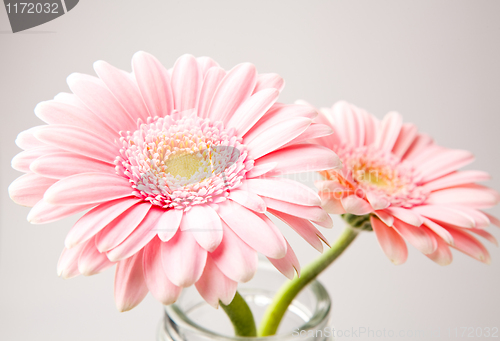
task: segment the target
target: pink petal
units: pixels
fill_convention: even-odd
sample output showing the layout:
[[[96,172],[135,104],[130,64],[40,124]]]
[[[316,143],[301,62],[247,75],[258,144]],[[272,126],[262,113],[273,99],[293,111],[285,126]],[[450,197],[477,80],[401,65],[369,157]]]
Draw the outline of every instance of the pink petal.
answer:
[[[222,222],[223,234],[223,240],[217,249],[209,255],[216,264],[219,269],[229,278],[237,282],[247,282],[252,278],[257,270],[258,260],[257,252],[240,239],[224,222]]]
[[[423,134],[419,134],[412,143],[402,158],[404,160],[411,160],[416,157],[420,155],[423,150],[427,150],[429,147],[433,142],[432,138],[427,135]]]
[[[92,173],[94,172],[116,174],[114,165],[86,157],[80,155],[61,151],[63,152],[53,152],[40,157],[33,162],[30,167],[33,172],[46,177],[56,179],[60,179],[82,173]]]
[[[405,263],[408,255],[408,251],[404,239],[391,227],[386,226],[383,222],[373,216],[370,217],[371,224],[376,235],[379,243],[381,247],[386,255],[395,265],[399,265]]]
[[[460,205],[450,205],[450,207],[456,209],[460,211],[474,220],[476,228],[483,229],[489,226],[491,222],[490,221],[488,217],[481,211],[476,209],[471,208]]]
[[[437,246],[436,238],[434,238],[433,234],[424,226],[419,227],[412,225],[406,223],[400,220],[396,219],[394,222],[394,227],[399,233],[402,237],[416,248],[421,252],[425,254],[431,254],[436,250]]]
[[[19,171],[26,173],[30,172],[30,165],[37,159],[44,155],[51,153],[59,152],[62,150],[56,147],[48,146],[43,146],[41,147],[37,147],[26,150],[18,154],[12,159],[11,164],[12,168]]]
[[[276,167],[277,163],[270,163],[262,164],[264,163],[259,163],[259,165],[254,165],[254,166],[250,171],[245,174],[248,179],[253,178],[259,177],[267,173]]]
[[[136,253],[144,247],[156,236],[157,232],[155,229],[157,225],[158,221],[165,211],[164,209],[156,206],[152,206],[144,218],[128,237],[120,244],[107,252],[107,257],[112,261],[119,261],[129,257]]]
[[[316,123],[312,123],[307,129],[298,136],[283,146],[282,148],[306,142],[309,142],[315,139],[331,135],[333,131],[328,125]]]
[[[245,183],[247,187],[246,189],[258,195],[305,206],[319,206],[321,203],[320,199],[317,194],[308,187],[295,181],[282,178],[272,178],[262,179],[247,179]]]
[[[9,185],[8,190],[10,198],[17,204],[24,206],[32,207],[43,198],[48,188],[57,182],[57,180],[46,178],[33,173],[29,173],[21,176],[15,180]]]
[[[488,232],[482,229],[469,229],[469,231],[471,231],[476,234],[484,238],[492,243],[496,246],[498,247],[499,246],[498,242],[494,236]]]
[[[81,244],[70,249],[64,248],[60,256],[57,267],[57,272],[59,276],[65,279],[69,279],[80,275],[78,267],[78,260],[83,249],[86,244]]]
[[[92,238],[85,243],[81,253],[78,260],[78,268],[80,273],[86,276],[96,275],[115,264],[109,260],[105,253],[100,253],[97,249],[95,245],[95,238]]]
[[[364,142],[364,129],[363,118],[358,108],[344,101],[339,101],[333,105],[332,109],[333,119],[336,123],[336,131],[342,133],[339,137],[344,138],[342,139],[355,147],[363,146]]]
[[[319,115],[314,119],[315,124],[316,123],[320,123],[326,125],[332,129],[333,133],[330,135],[321,137],[314,140],[317,143],[330,149],[333,149],[340,142],[338,136],[336,136],[336,128],[340,128],[338,127],[334,127],[332,123],[330,115],[326,116],[325,112],[320,111]]]
[[[257,136],[253,140],[246,142],[249,152],[249,157],[255,160],[279,148],[301,134],[311,123],[311,119],[300,117],[293,118],[270,127]]]
[[[377,148],[388,151],[392,150],[402,129],[402,118],[400,114],[396,112],[389,112],[384,118],[381,123],[380,129],[376,138],[375,145]]]
[[[371,192],[367,192],[366,197],[369,203],[375,211],[376,210],[382,210],[386,208],[390,205],[390,203],[388,199],[384,197],[382,197]]]
[[[196,58],[197,61],[200,77],[203,80],[209,70],[214,67],[219,67],[219,64],[209,57],[204,56]]]
[[[319,192],[319,195],[321,199],[321,205],[326,212],[332,214],[342,214],[346,213],[346,212],[342,204],[341,199],[337,193],[323,192]]]
[[[223,237],[221,222],[220,218],[216,212],[210,206],[200,205],[194,205],[189,211],[185,212],[180,225],[181,231],[190,231],[200,246],[209,252],[213,252],[221,242]]]
[[[322,115],[324,117],[330,122],[329,126],[334,130],[333,137],[334,145],[338,145],[340,141],[346,141],[351,144],[355,145],[357,142],[357,136],[351,136],[346,118],[351,116],[351,105],[344,101],[339,101],[334,104],[331,109],[321,109]]]
[[[140,93],[149,112],[152,117],[164,117],[170,114],[174,107],[174,101],[172,91],[170,84],[170,77],[167,71],[159,61],[153,56],[147,53],[141,51],[134,54],[132,61],[132,67]]]
[[[454,240],[454,244],[452,247],[486,264],[490,264],[491,260],[490,254],[484,246],[475,238],[468,233],[460,229],[448,227],[447,228]]]
[[[446,243],[441,239],[437,237],[436,238],[437,246],[436,250],[432,253],[430,254],[426,254],[426,256],[438,264],[442,266],[444,266],[449,265],[452,261],[453,257],[451,251]]]
[[[280,259],[276,259],[268,258],[271,263],[284,275],[291,280],[295,277],[295,271],[299,277],[300,275],[300,265],[298,260],[294,252],[291,247],[287,241],[287,252],[286,256]]]
[[[196,103],[199,85],[199,73],[196,59],[191,55],[186,54],[177,59],[172,71],[171,84],[173,92],[175,104],[175,108],[180,112],[194,108]]]
[[[281,258],[285,256],[286,252],[286,243],[284,238],[280,231],[264,216],[253,212],[230,200],[227,200],[219,205],[219,215],[224,221],[244,242],[257,251],[271,258]]]
[[[17,146],[24,150],[32,149],[33,148],[41,147],[45,145],[45,143],[39,140],[35,137],[35,132],[39,130],[41,128],[46,126],[44,124],[43,126],[39,126],[33,127],[18,134],[17,138],[16,138],[15,142]]]
[[[424,220],[420,215],[409,209],[404,208],[392,206],[385,209],[385,211],[402,221],[408,224],[415,226],[419,226],[423,224]]]
[[[227,74],[222,80],[214,94],[212,102],[209,110],[208,117],[214,121],[220,121],[227,123],[229,119],[235,112],[251,95],[256,83],[257,74],[255,66],[249,63],[243,63],[236,66],[231,70]]]
[[[394,145],[392,152],[395,155],[401,158],[407,151],[417,136],[418,134],[418,130],[416,126],[412,124],[406,124],[402,125],[401,131]]]
[[[118,263],[116,268],[114,290],[115,302],[119,311],[122,312],[130,310],[139,304],[144,299],[148,292],[148,288],[147,288],[143,273],[143,251],[141,251],[129,258]]]
[[[424,224],[430,229],[438,236],[442,239],[448,244],[453,245],[454,243],[452,235],[445,228],[438,224],[430,220],[431,219],[424,218]]]
[[[218,308],[219,304],[219,299],[223,304],[228,305],[232,301],[236,293],[238,283],[225,276],[218,268],[213,260],[208,256],[205,268],[201,277],[195,284],[198,291],[205,301],[215,308]]]
[[[419,164],[418,170],[421,177],[421,182],[425,183],[450,173],[472,162],[474,158],[470,152],[462,150],[448,150],[433,158],[429,158],[426,162]]]
[[[487,216],[491,223],[498,227],[500,227],[500,219],[497,218],[485,212],[481,212]]]
[[[373,209],[371,205],[366,201],[360,198],[355,195],[351,195],[346,197],[341,198],[341,202],[346,212],[351,214],[360,215],[364,215],[373,212]]]
[[[280,92],[281,92],[285,85],[283,78],[281,78],[278,74],[272,73],[265,73],[263,74],[259,74],[257,77],[257,82],[254,90],[252,91],[255,93],[264,89],[272,88],[276,89]]]
[[[323,252],[323,246],[321,241],[328,245],[326,238],[308,221],[304,219],[291,215],[281,212],[270,209],[269,208],[269,212],[284,222],[292,228],[296,232],[307,242],[313,247],[320,252]]]
[[[318,145],[302,144],[287,147],[268,154],[258,159],[255,165],[278,163],[268,175],[278,175],[282,174],[303,172],[310,171],[316,171],[327,170],[340,167],[341,166],[341,162],[337,155],[331,150],[325,147]]]
[[[84,173],[71,176],[60,180],[45,192],[44,199],[49,203],[59,205],[74,205],[95,204],[111,200],[132,196],[132,189],[127,179],[114,174],[94,173]]]
[[[198,116],[203,118],[207,118],[209,113],[210,105],[212,101],[215,92],[220,83],[227,73],[221,68],[217,67],[214,67],[208,70],[202,84],[196,107],[198,108]]]
[[[96,61],[93,66],[96,73],[110,91],[115,97],[129,115],[134,118],[141,118],[145,121],[150,115],[142,97],[138,87],[133,77],[126,72],[115,67],[104,61]]]
[[[421,215],[436,221],[442,222],[462,227],[469,228],[475,227],[475,223],[473,219],[465,214],[458,210],[443,206],[435,205],[425,205],[412,208],[413,211]]]
[[[279,95],[278,89],[265,89],[258,92],[253,95],[247,100],[243,102],[229,119],[226,125],[229,128],[234,127],[238,136],[242,136],[255,125],[255,124],[269,109],[276,101]]]
[[[106,252],[116,247],[126,239],[138,226],[144,219],[148,213],[152,205],[151,203],[140,203],[133,206],[112,221],[96,234],[96,247],[101,252]]]
[[[455,172],[450,174],[434,180],[423,185],[424,189],[430,191],[434,191],[438,190],[477,182],[486,181],[490,179],[490,177],[488,173],[481,171],[477,171],[471,170],[469,171],[465,171]]]
[[[317,111],[312,107],[308,105],[286,105],[279,103],[275,103],[265,115],[258,121],[256,125],[245,134],[245,140],[251,141],[268,129],[278,124],[293,118],[308,118],[312,120],[314,118],[318,115]]]
[[[81,103],[77,106],[60,102],[56,100],[50,100],[52,101],[40,102],[35,108],[35,115],[45,122],[51,125],[68,125],[78,127],[95,133],[107,140],[113,142],[115,138],[120,136],[100,118]]]
[[[72,93],[61,92],[54,96],[54,101],[65,104],[69,105],[82,109],[86,110],[88,112],[89,110],[84,104],[76,95]],[[96,117],[98,116],[93,115]]]
[[[95,77],[83,74],[73,73],[67,78],[67,82],[71,90],[85,105],[90,110],[116,132],[136,129],[136,123],[137,117],[131,117],[124,109],[118,101],[107,88],[103,81]]]
[[[394,223],[395,217],[385,211],[381,210],[379,211],[374,211],[373,213],[386,225],[392,227]]]
[[[433,192],[429,196],[426,201],[427,204],[441,205],[440,204],[446,205],[455,204],[467,206],[473,208],[488,208],[496,205],[499,201],[498,194],[486,188],[479,187],[467,187],[463,186],[461,187],[454,187]]]
[[[96,207],[88,212],[80,218],[66,236],[65,242],[66,248],[71,248],[86,241],[95,235],[103,228],[128,209],[140,201],[139,199],[125,198],[107,202]],[[64,206],[68,208],[73,206]]]
[[[377,138],[377,133],[379,129],[380,125],[380,121],[375,117],[369,113],[364,110],[360,109],[359,109],[362,117],[365,129],[365,140],[364,144],[366,145],[370,145],[374,143],[376,138]]]
[[[155,299],[156,299],[165,305],[169,305],[175,302],[180,295],[183,288],[174,285],[168,278],[165,273],[163,266],[161,248],[161,242],[158,238],[154,238],[144,249],[143,262],[143,268],[144,276],[147,287]]]
[[[259,196],[253,193],[246,191],[237,189],[231,191],[229,197],[230,199],[247,208],[259,213],[266,213],[266,204],[264,200]]]
[[[207,253],[196,241],[193,235],[193,231],[178,231],[176,235],[170,240],[161,244],[161,255],[165,272],[168,278],[174,285],[182,287],[189,287],[199,280],[203,272],[207,258]]]
[[[45,143],[64,150],[82,155],[108,163],[113,163],[118,154],[118,150],[114,143],[110,143],[104,140],[99,136],[82,128],[62,125],[50,125],[38,129],[35,134],[37,138]]]
[[[432,143],[421,149],[418,154],[412,157],[411,160],[412,163],[420,168],[422,164],[432,159],[446,156],[447,149],[436,144]]]
[[[35,224],[43,224],[59,220],[72,215],[89,209],[95,206],[93,204],[76,206],[77,205],[66,206],[54,205],[46,203],[44,200],[40,200],[40,201],[36,203],[30,211],[27,218],[30,223]]]
[[[321,207],[317,206],[303,206],[269,198],[263,197],[264,201],[268,208],[301,218],[312,221],[323,227],[328,228],[333,227],[333,222],[328,214]]]
[[[166,211],[165,211],[159,219],[157,225],[155,229],[160,239],[164,242],[168,241],[176,234],[181,222],[183,215],[183,211],[176,209],[171,209]]]

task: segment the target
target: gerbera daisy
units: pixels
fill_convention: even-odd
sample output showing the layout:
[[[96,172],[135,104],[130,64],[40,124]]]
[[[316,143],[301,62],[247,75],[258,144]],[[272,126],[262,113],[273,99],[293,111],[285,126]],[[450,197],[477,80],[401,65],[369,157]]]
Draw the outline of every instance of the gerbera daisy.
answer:
[[[12,160],[13,168],[26,173],[9,186],[10,197],[20,205],[33,206],[27,219],[34,224],[48,223],[87,210],[68,233],[58,265],[58,273],[65,278],[99,273],[116,263],[115,298],[119,311],[128,310],[139,304],[149,290],[161,303],[169,304],[175,301],[183,288],[194,284],[208,303],[218,307],[219,300],[228,305],[235,294],[237,283],[250,280],[257,268],[257,252],[262,253],[286,276],[292,277],[299,267],[295,254],[279,230],[266,215],[267,211],[280,218],[320,251],[323,237],[311,222],[331,228],[331,218],[320,207],[320,198],[311,188],[277,176],[283,173],[330,169],[339,165],[338,157],[327,148],[305,142],[309,139],[330,134],[331,128],[311,121],[318,115],[314,108],[304,105],[287,105],[275,102],[285,82],[276,74],[258,74],[253,64],[243,63],[226,72],[211,58],[186,55],[179,58],[172,69],[167,70],[151,55],[139,51],[132,59],[132,74],[100,61],[95,63],[94,68],[99,78],[81,74],[71,74],[67,80],[72,93],[61,93],[52,100],[40,103],[34,111],[46,124],[20,133],[15,143],[24,150]]]
[[[500,195],[491,189],[475,183],[490,179],[486,172],[472,170],[460,171],[457,170],[473,161],[473,154],[464,150],[449,149],[436,145],[429,136],[418,132],[415,125],[403,122],[400,114],[392,111],[380,121],[369,113],[346,102],[338,102],[330,109],[322,109],[316,121],[330,126],[335,131],[332,135],[318,138],[319,144],[328,147],[338,154],[343,164],[343,168],[321,171],[324,181],[317,182],[323,206],[329,213],[340,214],[350,223],[362,228],[373,229],[382,248],[389,259],[396,264],[404,263],[407,258],[407,248],[405,240],[438,264],[446,265],[453,261],[449,246],[457,249],[484,263],[490,263],[490,256],[486,248],[472,235],[477,234],[496,244],[495,238],[484,229],[491,223],[499,225],[499,220],[481,210],[498,204]]]

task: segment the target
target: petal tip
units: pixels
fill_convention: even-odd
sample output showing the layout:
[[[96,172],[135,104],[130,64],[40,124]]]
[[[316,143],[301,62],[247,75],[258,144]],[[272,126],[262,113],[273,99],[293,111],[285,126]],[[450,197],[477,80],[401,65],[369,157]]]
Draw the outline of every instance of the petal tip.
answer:
[[[67,76],[66,81],[70,88],[78,81],[78,78],[80,78],[81,73],[78,73],[74,72]]]
[[[396,265],[401,265],[405,263],[406,261],[407,260],[395,259],[390,259],[393,264]]]

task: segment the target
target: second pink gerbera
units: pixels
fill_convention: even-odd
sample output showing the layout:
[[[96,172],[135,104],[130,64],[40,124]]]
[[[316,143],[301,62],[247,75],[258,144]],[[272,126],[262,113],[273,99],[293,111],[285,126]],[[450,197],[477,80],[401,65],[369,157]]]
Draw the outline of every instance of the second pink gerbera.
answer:
[[[312,122],[317,114],[314,108],[302,105],[285,105],[276,102],[284,83],[276,74],[258,74],[253,64],[243,63],[226,72],[210,58],[187,55],[180,57],[170,71],[166,69],[152,56],[140,51],[132,60],[133,73],[128,73],[98,61],[94,66],[99,78],[81,74],[73,74],[67,78],[72,94],[59,94],[53,100],[39,104],[34,113],[47,124],[20,133],[16,142],[24,150],[12,160],[13,168],[26,173],[9,186],[10,197],[20,205],[33,206],[27,218],[34,224],[47,223],[89,209],[69,231],[58,266],[59,275],[68,278],[81,274],[92,275],[116,264],[115,299],[120,310],[128,310],[139,304],[149,290],[163,304],[174,303],[183,288],[194,284],[206,301],[215,306],[221,301],[228,305],[235,294],[237,283],[250,280],[257,268],[257,252],[264,254],[281,271],[290,278],[300,269],[297,259],[282,234],[264,213],[270,212],[284,221],[316,248],[321,249],[323,237],[311,222],[330,228],[332,219],[320,207],[320,199],[315,192],[301,184],[275,176],[282,173],[331,169],[339,164],[337,156],[329,149],[304,141],[332,133],[327,126]]]
[[[484,229],[492,222],[499,226],[499,220],[481,210],[498,204],[499,200],[498,192],[475,183],[489,179],[488,173],[480,171],[457,171],[474,160],[472,154],[467,151],[443,148],[434,143],[431,138],[418,132],[413,124],[403,123],[401,115],[394,112],[387,114],[382,121],[363,110],[345,102],[338,102],[330,109],[323,109],[316,121],[329,125],[335,133],[318,139],[319,143],[335,151],[343,163],[343,168],[320,172],[325,180],[317,183],[324,208],[330,213],[343,215],[349,222],[373,229],[383,250],[390,260],[396,264],[404,263],[407,258],[407,248],[405,240],[438,264],[445,265],[452,261],[450,246],[463,252],[482,262],[490,263],[490,255],[484,246],[473,235],[478,235],[497,244],[495,238]]]

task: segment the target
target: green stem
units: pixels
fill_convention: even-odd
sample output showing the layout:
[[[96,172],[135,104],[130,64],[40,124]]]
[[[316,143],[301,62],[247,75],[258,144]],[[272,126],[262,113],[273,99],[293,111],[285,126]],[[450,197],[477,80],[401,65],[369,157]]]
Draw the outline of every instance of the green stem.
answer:
[[[235,297],[229,305],[225,305],[220,301],[220,305],[226,313],[230,320],[233,326],[236,336],[254,337],[257,335],[255,321],[252,313],[247,303],[241,295],[237,291]]]
[[[268,336],[276,334],[279,325],[289,306],[293,300],[300,292],[307,285],[313,280],[335,260],[351,243],[359,233],[348,225],[332,247],[326,251],[314,261],[301,270],[301,277],[296,277],[292,280],[285,283],[276,294],[272,302],[267,308],[261,321],[258,333],[258,337]]]

